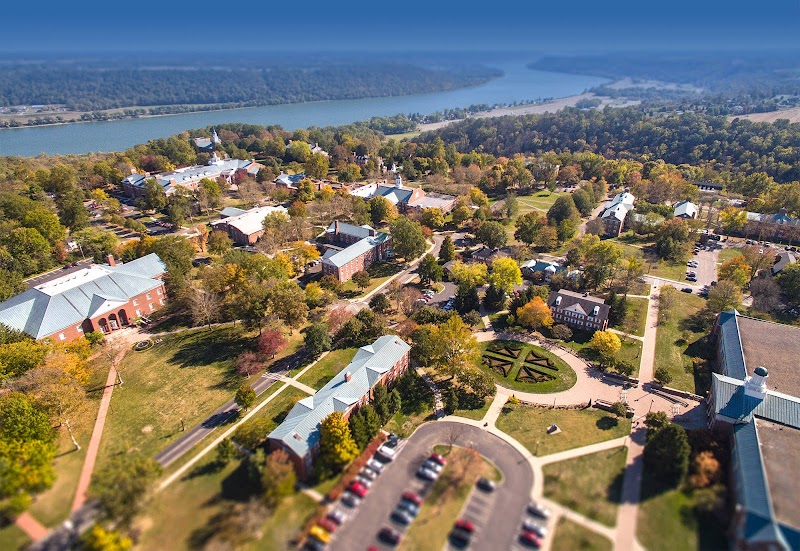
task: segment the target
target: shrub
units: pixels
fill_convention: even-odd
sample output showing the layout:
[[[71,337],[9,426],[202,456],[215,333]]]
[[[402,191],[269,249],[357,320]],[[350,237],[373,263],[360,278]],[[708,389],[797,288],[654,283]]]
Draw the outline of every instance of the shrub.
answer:
[[[655,370],[654,377],[657,381],[663,385],[667,385],[672,381],[672,377],[667,368],[661,366]]]

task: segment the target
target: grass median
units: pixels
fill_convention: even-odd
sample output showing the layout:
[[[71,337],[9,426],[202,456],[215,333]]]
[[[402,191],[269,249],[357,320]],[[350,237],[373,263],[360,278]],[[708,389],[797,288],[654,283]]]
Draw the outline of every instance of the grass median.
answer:
[[[573,551],[577,550],[586,551],[611,551],[613,547],[612,542],[605,537],[564,517],[561,517],[556,527],[551,549],[554,551]]]

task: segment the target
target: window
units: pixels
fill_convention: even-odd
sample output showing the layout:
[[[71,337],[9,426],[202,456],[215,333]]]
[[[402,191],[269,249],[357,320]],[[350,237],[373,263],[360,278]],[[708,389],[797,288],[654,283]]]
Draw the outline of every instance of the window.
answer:
[[[160,297],[163,293],[161,288],[160,288],[157,289],[157,293]]]
[[[83,332],[83,329],[81,325],[77,325],[79,326],[76,326],[76,331],[79,332]]]
[[[141,310],[139,309],[138,308],[135,312],[135,313],[137,317],[141,316]]]
[[[147,300],[150,300],[151,299],[151,295],[152,294],[148,293],[146,295]]]
[[[163,306],[165,304],[163,299],[159,299],[160,306],[161,305]]]
[[[155,309],[152,303],[148,305],[151,312]]]
[[[67,338],[66,337],[64,333],[60,333],[59,336],[59,340],[63,341]]]
[[[133,302],[133,304],[134,306],[138,306],[139,302],[138,299],[134,299]]]

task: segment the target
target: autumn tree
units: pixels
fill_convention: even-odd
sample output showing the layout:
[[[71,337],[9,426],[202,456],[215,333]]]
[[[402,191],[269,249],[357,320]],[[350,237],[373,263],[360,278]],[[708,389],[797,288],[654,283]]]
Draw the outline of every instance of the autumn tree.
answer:
[[[536,296],[522,307],[517,310],[516,319],[519,324],[535,331],[543,327],[551,327],[554,322],[550,309],[540,296]]]
[[[264,367],[258,355],[251,351],[245,351],[237,357],[235,368],[237,374],[245,376],[248,378],[259,371]]]
[[[219,320],[222,312],[222,300],[219,295],[196,287],[191,287],[188,296],[188,305],[194,325],[206,325],[210,330],[213,323]]]
[[[624,296],[626,299],[632,283],[644,274],[644,260],[634,255],[630,255],[621,261],[620,268],[624,290]]]
[[[517,220],[515,224],[516,229],[514,234],[514,238],[529,245],[535,245],[539,244],[541,233],[543,228],[548,227],[547,218],[536,212],[530,212],[520,216]]]
[[[508,235],[504,226],[498,222],[492,221],[487,221],[482,224],[475,233],[477,241],[484,244],[491,249],[496,249],[505,246],[508,240]]]
[[[278,449],[265,456],[261,479],[261,485],[263,493],[262,498],[266,506],[271,509],[275,507],[280,503],[282,499],[294,493],[297,479],[293,464],[288,455],[284,450]]]
[[[268,329],[263,331],[258,341],[258,353],[265,357],[269,356],[273,360],[276,353],[283,349],[287,343],[287,342],[280,330],[273,329]]]
[[[369,272],[365,270],[361,270],[354,273],[351,278],[354,283],[362,290],[369,286],[371,279]]]
[[[743,210],[730,206],[722,210],[719,215],[719,221],[724,230],[727,235],[731,235],[744,229],[747,223],[747,213]]]
[[[358,456],[359,450],[357,445],[352,436],[348,423],[344,419],[341,412],[334,411],[325,418],[320,425],[320,460],[329,468],[336,472]]]
[[[738,307],[741,304],[742,298],[741,288],[736,283],[726,280],[722,280],[709,291],[707,303],[706,307],[710,313],[715,314]]]
[[[439,259],[442,263],[446,263],[455,259],[456,254],[455,247],[452,240],[449,235],[445,236],[441,245],[439,255]]]
[[[309,157],[304,166],[305,173],[310,177],[318,180],[326,177],[328,172],[329,166],[328,157],[320,153],[312,153]]]
[[[596,331],[589,342],[589,346],[596,351],[603,364],[607,364],[612,361],[621,348],[621,341],[617,335],[609,331]]]
[[[103,468],[95,471],[90,492],[90,496],[98,500],[101,508],[108,518],[125,526],[130,526],[133,519],[142,509],[149,499],[152,493],[152,484],[161,473],[161,467],[155,460],[138,455],[120,454],[112,457]]]
[[[257,396],[254,389],[248,383],[242,383],[237,390],[234,399],[237,405],[239,405],[242,410],[247,411],[254,404]]]
[[[378,225],[385,221],[390,222],[398,218],[398,212],[396,206],[383,196],[375,196],[368,201],[371,220],[374,224]]]
[[[107,530],[99,524],[95,524],[92,529],[84,533],[80,539],[80,547],[81,551],[127,551],[133,548],[133,541],[128,537],[114,530]]]
[[[481,263],[472,263],[468,264],[460,261],[456,261],[451,270],[451,274],[454,281],[459,285],[465,285],[475,287],[486,283],[488,275],[488,269],[486,265]]]
[[[208,236],[207,248],[210,253],[217,255],[224,255],[231,247],[233,242],[226,232],[219,230],[213,230]]]
[[[718,270],[718,279],[721,281],[728,281],[736,285],[737,287],[742,288],[748,283],[751,269],[743,255],[739,255],[722,263]]]
[[[496,259],[492,264],[491,274],[488,277],[489,284],[504,292],[509,293],[513,290],[514,286],[522,284],[522,275],[519,266],[515,260],[511,258],[504,257]]]

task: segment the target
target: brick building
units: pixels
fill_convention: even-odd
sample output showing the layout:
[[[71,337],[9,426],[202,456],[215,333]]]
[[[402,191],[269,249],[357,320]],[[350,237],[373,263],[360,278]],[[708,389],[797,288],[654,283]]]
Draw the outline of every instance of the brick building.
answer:
[[[341,412],[345,420],[360,407],[372,400],[374,388],[380,384],[389,385],[409,368],[410,346],[396,335],[381,336],[372,344],[359,348],[351,362],[315,394],[297,402],[282,423],[268,435],[268,439],[271,447],[284,449],[290,456],[300,477],[305,479],[311,472],[313,461],[319,453],[320,423],[334,411]]]
[[[229,207],[221,212],[222,219],[210,223],[213,229],[225,231],[235,244],[246,245],[252,245],[264,234],[263,222],[266,217],[276,212],[288,215],[287,208],[280,206],[265,206],[246,210]]]
[[[624,227],[626,218],[628,214],[634,207],[635,197],[630,193],[626,191],[616,195],[609,206],[603,212],[600,217],[604,224],[605,235],[612,237],[616,237],[620,235]]]
[[[92,265],[34,287],[0,304],[0,323],[23,332],[38,340],[70,341],[92,331],[109,333],[127,326],[139,317],[148,315],[165,305],[166,295],[162,277],[167,269],[157,254],[152,254],[124,264],[117,264],[109,254],[109,263],[105,265]]]
[[[322,257],[322,274],[327,275],[333,275],[341,282],[348,281],[354,273],[365,269],[375,262],[388,258],[391,254],[391,236],[387,233],[378,231],[368,226],[357,226],[335,221],[326,230],[328,249]]]
[[[605,304],[602,299],[588,295],[562,289],[549,295],[547,303],[551,310],[553,318],[556,324],[565,324],[580,330],[594,331],[607,329],[610,306]]]
[[[422,211],[429,208],[438,208],[445,214],[449,213],[453,208],[457,197],[433,192],[426,192],[421,188],[412,188],[404,186],[400,176],[397,176],[394,184],[389,184],[384,181],[371,183],[351,190],[351,194],[367,199],[378,196],[383,197],[396,206],[400,212]]]

